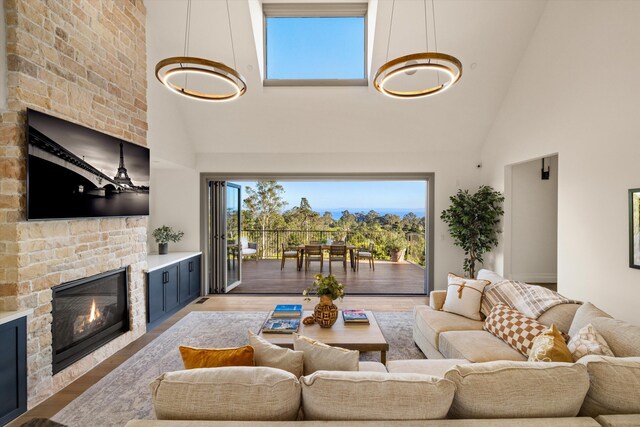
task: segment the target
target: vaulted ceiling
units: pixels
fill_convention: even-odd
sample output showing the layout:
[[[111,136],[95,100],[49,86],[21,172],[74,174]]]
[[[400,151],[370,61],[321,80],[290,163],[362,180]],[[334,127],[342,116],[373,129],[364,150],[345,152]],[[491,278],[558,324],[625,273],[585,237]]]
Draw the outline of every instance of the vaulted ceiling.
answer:
[[[464,70],[461,82],[443,94],[418,100],[397,100],[383,96],[374,90],[371,84],[367,87],[263,87],[258,52],[250,8],[260,6],[259,0],[228,0],[237,69],[247,78],[247,94],[233,102],[214,104],[190,100],[168,92],[153,76],[154,65],[164,57],[182,55],[184,46],[186,0],[154,0],[147,3],[147,39],[149,82],[149,122],[152,146],[176,143],[175,134],[168,127],[181,127],[186,141],[196,153],[308,153],[325,152],[338,153],[363,151],[376,152],[419,152],[479,149],[497,113],[521,58],[531,38],[546,2],[541,0],[434,0],[438,49],[462,60]],[[233,65],[225,0],[192,0],[191,31],[189,53]],[[388,58],[425,50],[423,0],[396,0]],[[371,75],[385,62],[393,0],[371,0],[369,17],[373,30],[368,36],[371,47]]]

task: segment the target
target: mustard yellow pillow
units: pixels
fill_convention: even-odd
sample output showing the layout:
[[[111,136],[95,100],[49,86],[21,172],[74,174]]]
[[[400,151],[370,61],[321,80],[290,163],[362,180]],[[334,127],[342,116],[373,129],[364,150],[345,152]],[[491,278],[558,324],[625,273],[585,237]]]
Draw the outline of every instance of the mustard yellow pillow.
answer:
[[[528,361],[552,362],[564,362],[573,363],[573,357],[562,335],[553,323],[548,329],[542,332],[534,338],[531,350],[530,351]]]
[[[179,347],[185,368],[186,369],[223,367],[228,366],[254,366],[254,349],[250,346],[232,348],[212,349],[196,348],[184,346]]]

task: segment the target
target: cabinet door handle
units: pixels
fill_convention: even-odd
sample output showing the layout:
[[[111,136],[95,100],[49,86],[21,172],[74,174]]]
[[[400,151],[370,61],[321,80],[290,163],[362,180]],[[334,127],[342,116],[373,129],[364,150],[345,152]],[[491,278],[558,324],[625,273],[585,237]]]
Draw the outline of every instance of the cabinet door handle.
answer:
[[[166,271],[164,272],[163,273],[163,284],[168,283],[169,279],[168,276],[168,272]]]
[[[189,262],[189,272],[193,272],[193,262],[191,262],[193,261]]]

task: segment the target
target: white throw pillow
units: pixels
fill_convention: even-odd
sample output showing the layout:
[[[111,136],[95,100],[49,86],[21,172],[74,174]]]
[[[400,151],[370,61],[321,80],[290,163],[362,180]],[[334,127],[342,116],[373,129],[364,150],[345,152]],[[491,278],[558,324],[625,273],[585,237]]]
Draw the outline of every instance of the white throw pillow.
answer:
[[[594,328],[592,324],[588,324],[577,332],[569,341],[567,345],[573,357],[573,361],[577,361],[584,356],[591,355],[614,356],[614,355],[603,336]]]
[[[300,351],[296,351],[275,345],[262,338],[250,331],[249,332],[249,344],[254,350],[254,357],[255,365],[281,369],[290,372],[299,378],[303,375],[303,361],[304,353]]]
[[[480,309],[484,288],[492,282],[484,280],[479,280],[463,278],[450,273],[448,274],[448,285],[446,298],[442,310],[448,312],[456,314],[475,320],[482,320]]]
[[[304,375],[309,375],[319,370],[338,371],[359,371],[359,351],[355,350],[349,350],[338,347],[333,347],[307,337],[294,333],[294,350],[304,352]]]
[[[476,278],[478,280],[485,280],[489,281],[493,284],[507,280],[507,279],[499,275],[493,271],[486,269],[482,269],[477,273]]]

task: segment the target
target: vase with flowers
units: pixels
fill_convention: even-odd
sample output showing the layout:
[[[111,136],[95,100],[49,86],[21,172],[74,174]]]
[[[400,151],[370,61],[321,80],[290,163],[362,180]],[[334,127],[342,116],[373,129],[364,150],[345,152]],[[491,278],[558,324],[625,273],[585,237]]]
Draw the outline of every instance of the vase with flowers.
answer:
[[[314,310],[314,321],[324,328],[329,328],[335,323],[338,317],[338,307],[332,302],[338,299],[342,300],[345,294],[343,284],[338,282],[332,274],[325,277],[319,273],[314,276],[314,281],[311,287],[304,290],[305,301],[311,301],[310,296],[314,294],[320,298],[320,302],[316,306]]]

